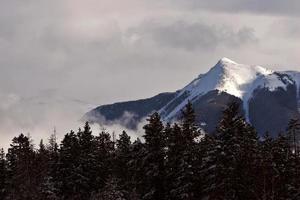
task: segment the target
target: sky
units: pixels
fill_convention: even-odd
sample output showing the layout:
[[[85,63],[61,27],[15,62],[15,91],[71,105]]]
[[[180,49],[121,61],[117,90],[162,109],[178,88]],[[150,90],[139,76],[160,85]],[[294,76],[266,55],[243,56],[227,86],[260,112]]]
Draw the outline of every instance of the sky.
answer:
[[[48,0],[0,0],[0,146],[6,146],[12,138],[20,133],[30,134],[37,144],[41,138],[47,139],[55,127],[60,137],[72,129],[76,129],[83,124],[79,120],[84,113],[99,105],[121,101],[139,99],[153,96],[161,92],[174,91],[181,88],[201,73],[205,73],[210,68],[222,57],[227,57],[239,63],[261,65],[274,70],[300,70],[300,0],[224,0],[218,1],[196,0]],[[95,127],[95,131],[100,131],[100,127]],[[118,131],[123,127],[113,127]]]

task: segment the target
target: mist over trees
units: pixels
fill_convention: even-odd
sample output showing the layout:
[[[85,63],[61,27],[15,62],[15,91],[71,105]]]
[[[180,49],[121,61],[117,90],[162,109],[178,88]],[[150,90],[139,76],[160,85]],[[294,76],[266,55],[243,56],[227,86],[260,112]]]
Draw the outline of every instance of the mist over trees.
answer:
[[[139,139],[132,141],[126,132],[121,133],[117,140],[113,141],[109,133],[103,131],[97,135],[93,134],[88,123],[81,129],[67,133],[59,145],[54,134],[50,136],[47,142],[41,141],[37,148],[27,136],[21,134],[13,139],[6,154],[2,148],[0,154],[0,199],[7,200],[257,200],[271,200],[300,199],[300,151],[299,144],[300,122],[292,119],[286,131],[281,133],[277,138],[271,138],[267,132],[263,138],[259,138],[255,130],[239,113],[239,104],[231,103],[225,111],[214,133],[204,134],[195,122],[195,112],[189,102],[182,112],[182,119],[177,123],[164,125],[158,113],[153,113],[144,127],[144,143]]]

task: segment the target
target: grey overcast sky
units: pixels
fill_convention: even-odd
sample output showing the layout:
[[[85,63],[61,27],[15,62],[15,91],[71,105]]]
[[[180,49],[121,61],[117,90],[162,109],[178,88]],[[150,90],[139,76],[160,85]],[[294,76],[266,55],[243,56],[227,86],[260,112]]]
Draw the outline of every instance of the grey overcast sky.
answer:
[[[0,145],[8,142],[12,137],[22,132],[31,134],[35,140],[47,137],[55,125],[62,136],[69,129],[76,129],[80,124],[78,120],[82,114],[94,106],[124,100],[129,100],[149,97],[164,91],[173,91],[181,88],[200,73],[205,72],[224,56],[241,63],[262,65],[277,70],[300,70],[300,0],[156,0],[12,0],[0,0]]]

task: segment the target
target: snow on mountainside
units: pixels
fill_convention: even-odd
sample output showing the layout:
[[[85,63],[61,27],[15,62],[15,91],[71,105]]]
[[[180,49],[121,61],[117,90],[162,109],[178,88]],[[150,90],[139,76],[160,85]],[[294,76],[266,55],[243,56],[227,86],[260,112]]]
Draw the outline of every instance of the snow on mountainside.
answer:
[[[270,92],[280,88],[286,89],[287,84],[292,84],[300,82],[300,76],[298,72],[275,72],[260,66],[254,66],[239,64],[227,58],[222,58],[218,63],[205,74],[199,76],[179,92],[177,96],[164,107],[160,111],[165,120],[170,120],[174,119],[181,109],[185,106],[188,101],[194,102],[200,97],[210,91],[217,90],[220,92],[225,92],[241,99],[243,103],[246,119],[248,119],[248,103],[255,89],[260,88],[267,88]],[[294,77],[297,81],[293,81]],[[172,105],[172,109],[170,109],[170,105]]]
[[[261,136],[267,131],[274,136],[280,132],[285,130],[290,119],[295,118],[300,120],[300,97],[299,93],[300,85],[300,72],[290,71],[285,71],[279,72],[270,70],[264,67],[239,64],[227,58],[223,58],[206,73],[199,76],[186,86],[176,92],[166,93],[162,93],[153,97],[134,101],[114,103],[114,104],[99,106],[87,113],[84,117],[88,121],[101,124],[123,123],[124,114],[131,113],[133,117],[126,119],[125,127],[135,129],[142,120],[154,111],[158,111],[164,121],[169,122],[177,120],[182,110],[189,100],[192,102],[196,113],[196,123],[202,127],[206,132],[213,132],[219,121],[222,116],[222,112],[230,102],[234,101],[242,105],[243,109],[241,113],[246,119],[250,123],[255,127]]]

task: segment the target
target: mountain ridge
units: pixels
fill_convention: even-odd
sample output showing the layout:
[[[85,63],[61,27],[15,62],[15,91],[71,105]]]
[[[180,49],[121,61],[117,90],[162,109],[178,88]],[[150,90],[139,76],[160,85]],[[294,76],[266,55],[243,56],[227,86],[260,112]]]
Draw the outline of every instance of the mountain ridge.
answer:
[[[197,109],[196,113],[202,115],[209,115],[209,111],[204,107],[210,107],[212,112],[216,117],[212,116],[208,119],[202,116],[198,120],[198,124],[210,124],[203,128],[212,131],[216,125],[217,120],[229,101],[237,101],[241,104],[244,116],[248,122],[255,126],[260,126],[258,129],[261,134],[271,128],[260,124],[258,118],[262,118],[272,113],[271,118],[276,121],[280,119],[284,121],[276,128],[271,131],[281,131],[289,118],[299,118],[299,94],[300,72],[294,71],[276,71],[268,69],[258,65],[250,65],[240,64],[228,58],[224,57],[218,61],[216,65],[207,72],[200,75],[187,85],[181,89],[173,93],[169,93],[168,97],[163,99],[163,101],[159,101],[157,96],[147,99],[134,109],[128,109],[123,105],[117,109],[123,112],[142,113],[137,116],[135,121],[139,121],[141,118],[145,117],[154,111],[158,111],[161,115],[164,121],[175,121],[179,116],[181,111],[188,101],[191,101]],[[85,115],[85,119],[91,122],[101,123],[101,120],[91,120],[96,114],[98,119],[102,118],[107,119],[108,114],[103,112],[103,108],[111,107],[111,105],[105,105],[96,108]],[[282,119],[273,115],[277,114],[272,112],[272,108],[269,108],[268,102],[272,102],[275,110],[279,109],[286,118]],[[291,103],[286,105],[282,103],[282,99]],[[266,112],[265,114],[258,110],[258,107]],[[109,118],[109,120],[117,120],[119,116],[114,118]],[[271,110],[265,110],[263,104],[267,108]],[[157,106],[152,106],[157,104],[154,102],[158,100]],[[259,117],[256,116],[263,115]]]

